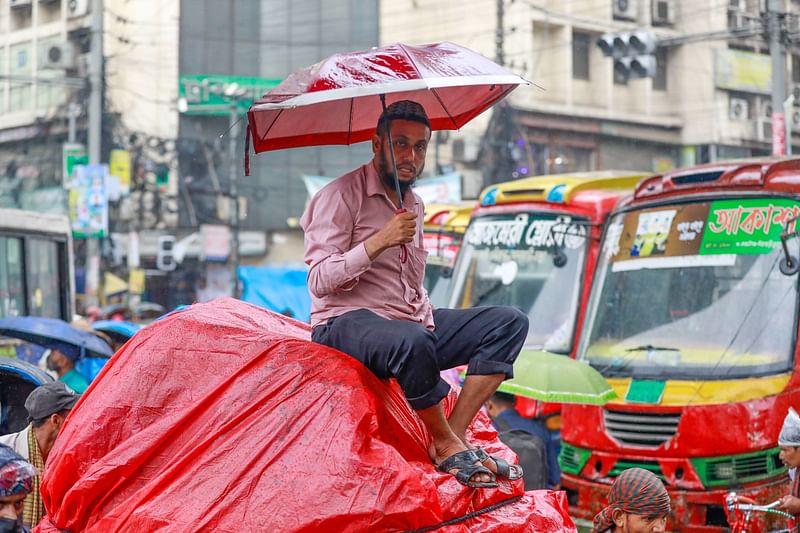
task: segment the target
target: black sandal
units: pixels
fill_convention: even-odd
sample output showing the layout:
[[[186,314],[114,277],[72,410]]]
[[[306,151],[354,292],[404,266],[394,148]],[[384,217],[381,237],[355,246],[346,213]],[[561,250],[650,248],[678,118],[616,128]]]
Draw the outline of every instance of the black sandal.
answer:
[[[462,484],[471,488],[493,488],[498,487],[495,476],[489,469],[482,465],[475,463],[480,463],[478,456],[471,450],[464,450],[449,457],[436,467],[440,472],[451,473]],[[475,482],[470,480],[477,474],[486,474],[490,476],[492,480],[491,482]],[[455,469],[455,473],[450,472]]]
[[[498,476],[514,481],[523,478],[523,470],[521,466],[517,464],[509,464],[508,462],[501,458],[490,455],[481,448],[475,448],[473,451],[477,458],[482,463],[490,459],[495,462]]]

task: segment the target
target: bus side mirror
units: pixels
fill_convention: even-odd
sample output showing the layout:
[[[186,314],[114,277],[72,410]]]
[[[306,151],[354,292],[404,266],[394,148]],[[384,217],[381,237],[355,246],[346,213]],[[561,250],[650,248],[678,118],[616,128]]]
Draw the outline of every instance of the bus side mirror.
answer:
[[[562,248],[559,247],[555,250],[553,258],[553,265],[558,268],[563,268],[567,263],[568,259]]]
[[[784,256],[780,261],[779,266],[781,273],[787,276],[793,276],[799,272],[800,272],[800,260],[790,253],[787,242],[789,238],[797,236],[798,232],[794,228],[794,224],[799,217],[795,216],[787,219],[784,227],[784,231],[781,234],[780,238]],[[791,227],[793,231],[789,231]]]

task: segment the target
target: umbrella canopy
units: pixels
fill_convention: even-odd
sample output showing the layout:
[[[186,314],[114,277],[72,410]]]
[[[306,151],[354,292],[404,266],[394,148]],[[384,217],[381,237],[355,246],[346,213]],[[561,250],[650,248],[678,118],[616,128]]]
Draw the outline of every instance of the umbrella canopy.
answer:
[[[52,377],[37,367],[27,362],[12,358],[0,357],[0,407],[0,435],[18,432],[28,425],[28,413],[24,406],[25,401],[30,393],[38,386],[53,381]]]
[[[384,106],[380,96],[385,95],[387,105],[400,100],[414,100],[425,108],[433,130],[457,130],[519,86],[529,82],[477,53],[449,42],[420,46],[398,44],[356,52],[334,55],[310,67],[295,72],[250,107],[248,118],[255,152],[310,146],[338,144],[345,145],[370,140]]]
[[[544,351],[522,350],[514,365],[514,378],[502,383],[498,390],[542,401],[549,402],[602,405],[618,396],[602,375],[589,365],[566,356]]]
[[[108,345],[94,334],[82,331],[59,319],[27,316],[11,317],[0,318],[0,335],[19,339],[45,346],[58,342],[74,345],[79,348],[88,355],[94,355],[104,357],[110,357],[114,353]]]
[[[116,342],[125,342],[141,329],[141,325],[126,321],[102,320],[91,324],[92,328],[107,334]]]

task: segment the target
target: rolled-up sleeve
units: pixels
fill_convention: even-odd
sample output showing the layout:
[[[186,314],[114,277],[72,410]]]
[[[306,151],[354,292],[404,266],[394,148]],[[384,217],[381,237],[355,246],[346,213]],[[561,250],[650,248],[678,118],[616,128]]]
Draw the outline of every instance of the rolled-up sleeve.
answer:
[[[305,232],[304,241],[304,261],[309,267],[307,279],[309,290],[316,298],[322,298],[340,291],[351,290],[358,282],[358,277],[371,267],[371,261],[362,242],[351,248],[354,220],[350,207],[334,189],[328,188],[322,190],[314,196],[299,223]]]

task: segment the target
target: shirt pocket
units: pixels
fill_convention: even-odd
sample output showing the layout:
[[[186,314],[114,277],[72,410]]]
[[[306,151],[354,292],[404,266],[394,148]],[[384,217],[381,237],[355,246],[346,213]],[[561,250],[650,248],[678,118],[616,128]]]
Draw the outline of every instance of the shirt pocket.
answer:
[[[406,245],[408,256],[404,271],[406,271],[407,281],[410,286],[416,290],[422,286],[428,252],[423,248],[412,245]]]

